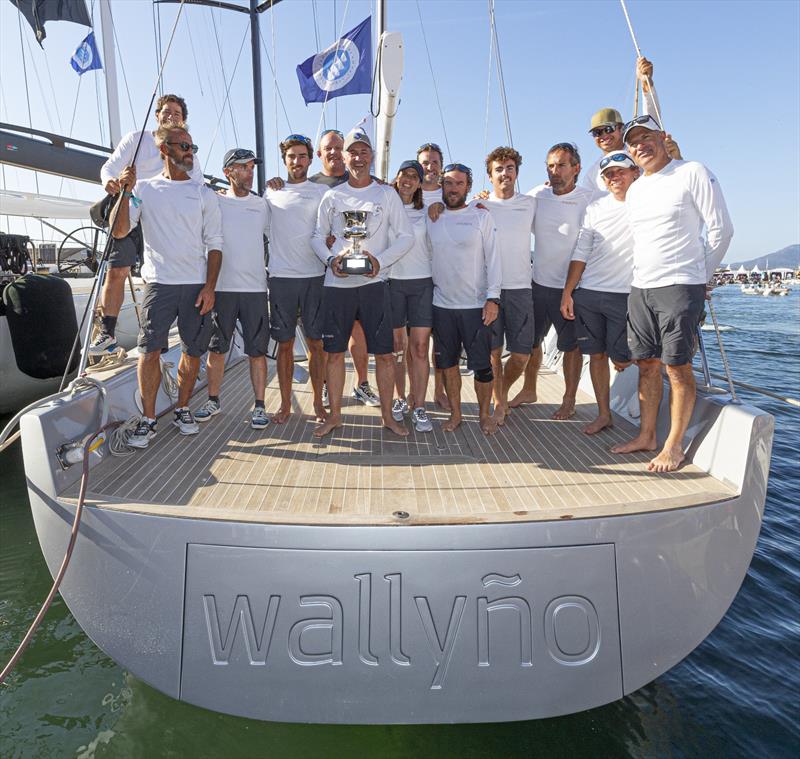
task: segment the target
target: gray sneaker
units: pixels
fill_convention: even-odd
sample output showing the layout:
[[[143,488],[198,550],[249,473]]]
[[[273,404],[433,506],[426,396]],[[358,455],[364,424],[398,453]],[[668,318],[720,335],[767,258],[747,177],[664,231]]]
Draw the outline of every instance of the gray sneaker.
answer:
[[[173,423],[179,430],[180,434],[186,436],[198,434],[200,428],[188,407],[174,410],[175,416]]]
[[[424,408],[420,407],[413,410],[412,420],[415,430],[422,433],[426,432],[430,432],[433,430],[433,426]]]
[[[321,395],[321,401],[324,408],[330,408],[330,403],[327,385],[328,384],[324,382]]]
[[[352,395],[355,400],[357,400],[366,405],[373,406],[380,406],[380,401],[378,395],[374,393],[368,382],[364,382],[353,388]]]
[[[156,420],[151,422],[141,418],[134,431],[128,439],[127,443],[128,447],[143,449],[148,447],[150,440],[156,436]]]
[[[410,410],[405,399],[394,399],[391,412],[394,420],[398,422],[403,422],[404,416],[408,414]]]
[[[262,429],[266,428],[269,422],[269,419],[264,408],[262,407],[256,407],[252,410],[250,427],[254,429]]]
[[[104,355],[113,353],[117,348],[117,342],[114,336],[102,329],[88,347],[88,355],[95,356]]]
[[[212,417],[220,412],[221,406],[219,402],[209,399],[194,415],[195,420],[199,422],[206,422]]]

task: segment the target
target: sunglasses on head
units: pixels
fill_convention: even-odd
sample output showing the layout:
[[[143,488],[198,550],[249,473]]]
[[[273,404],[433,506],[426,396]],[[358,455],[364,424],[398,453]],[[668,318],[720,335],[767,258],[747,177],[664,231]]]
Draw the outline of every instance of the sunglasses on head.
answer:
[[[464,164],[458,163],[451,163],[444,167],[443,173],[454,171],[459,171],[463,173],[467,174],[471,182],[472,176],[472,170]]]
[[[168,141],[166,144],[179,146],[184,152],[190,150],[194,155],[199,151],[198,145],[182,141],[178,142]]]
[[[631,129],[638,126],[642,126],[646,127],[652,131],[662,131],[662,127],[654,117],[648,114],[636,117],[625,124],[623,128],[623,135]]]
[[[441,157],[443,155],[442,151],[439,145],[435,143],[426,143],[417,148],[417,155],[419,156],[420,153],[431,150],[438,152]]]
[[[603,135],[607,135],[612,133],[618,129],[619,125],[606,125],[591,129],[590,133],[595,139]]]
[[[292,134],[283,139],[283,144],[290,142],[301,142],[309,146],[311,146],[312,143],[310,138],[306,136],[299,134]]]
[[[632,167],[634,162],[630,156],[622,153],[616,153],[605,157],[600,161],[599,166],[601,172],[613,162],[628,162]]]
[[[338,135],[338,136],[343,138],[343,134],[340,130],[336,129],[325,129],[320,135],[320,139],[325,136],[332,133]]]

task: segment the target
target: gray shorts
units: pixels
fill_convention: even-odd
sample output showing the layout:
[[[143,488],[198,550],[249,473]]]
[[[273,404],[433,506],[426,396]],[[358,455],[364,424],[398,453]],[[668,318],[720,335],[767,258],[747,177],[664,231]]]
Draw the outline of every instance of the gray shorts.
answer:
[[[324,350],[328,353],[342,353],[346,351],[355,320],[359,320],[365,333],[368,353],[375,355],[385,355],[393,352],[393,334],[391,320],[391,304],[388,283],[381,281],[356,287],[324,287]]]
[[[578,345],[583,355],[606,353],[614,362],[622,363],[630,361],[630,353],[627,342],[627,320],[628,294],[592,290],[580,288],[573,292],[576,332]]]
[[[393,328],[414,327],[431,328],[433,324],[433,308],[432,304],[433,290],[432,278],[421,278],[417,279],[389,279],[389,286],[391,301]]]
[[[199,310],[195,305],[198,294],[204,285],[200,284],[171,285],[158,283],[148,283],[146,288],[141,308],[141,326],[137,344],[140,350],[147,353],[168,349],[168,338],[170,329],[176,318],[183,352],[192,357],[202,356],[208,348],[213,328],[213,311],[201,316]]]
[[[530,288],[505,290],[501,291],[501,302],[498,317],[491,325],[492,333],[492,350],[502,347],[504,343],[509,352],[527,355],[531,352],[534,344],[534,319],[532,293]]]
[[[214,329],[209,345],[211,351],[217,353],[228,353],[237,319],[241,322],[244,344],[244,352],[251,357],[258,357],[266,355],[269,336],[269,319],[266,292],[216,292]]]
[[[534,339],[534,346],[538,347],[552,326],[554,326],[558,335],[557,342],[557,349],[563,352],[569,352],[578,347],[574,320],[565,320],[561,314],[560,307],[563,289],[544,286],[532,282],[532,290],[535,334]]]
[[[463,351],[467,354],[467,365],[470,370],[477,371],[491,368],[491,346],[492,334],[491,327],[483,323],[482,309],[449,309],[433,306],[434,319],[433,332],[435,369],[447,369],[458,365]]]
[[[113,239],[108,261],[109,268],[115,268],[132,267],[136,266],[142,254],[143,246],[141,228],[138,226],[133,228],[129,234],[125,237],[120,239]]]
[[[706,288],[704,284],[685,285],[677,284],[656,288],[641,289],[632,286],[628,304],[627,339],[633,360],[659,358],[665,365],[680,366],[690,363],[696,344],[698,325],[703,312]]]
[[[306,337],[313,340],[322,340],[323,324],[323,289],[324,275],[305,278],[271,277],[269,281],[270,328],[272,339],[279,343],[289,341],[295,337],[298,315],[302,316],[302,326]]]

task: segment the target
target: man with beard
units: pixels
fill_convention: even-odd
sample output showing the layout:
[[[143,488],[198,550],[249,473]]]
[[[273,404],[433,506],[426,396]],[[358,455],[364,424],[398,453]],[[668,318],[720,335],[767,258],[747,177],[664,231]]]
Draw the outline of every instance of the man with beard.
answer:
[[[315,416],[322,421],[328,416],[323,404],[322,395],[325,373],[325,357],[322,340],[324,264],[320,261],[311,245],[311,238],[315,228],[319,204],[326,190],[323,184],[311,182],[307,175],[312,158],[312,144],[310,138],[293,133],[280,143],[280,151],[287,170],[287,181],[280,190],[267,189],[266,196],[271,213],[270,230],[270,320],[272,337],[278,342],[277,369],[281,398],[281,408],[273,414],[273,421],[283,424],[291,414],[292,381],[294,364],[294,346],[298,314],[302,317],[303,330],[309,350],[309,372],[313,391]]]
[[[497,230],[497,245],[502,271],[502,285],[499,317],[493,324],[492,365],[494,377],[495,420],[502,426],[508,409],[508,394],[510,388],[523,372],[529,360],[534,340],[534,319],[531,283],[531,234],[534,228],[536,201],[530,196],[516,192],[515,186],[522,157],[517,151],[509,147],[498,147],[487,156],[485,166],[494,190],[484,200],[485,206],[492,216]],[[510,355],[504,368],[502,362],[502,352],[504,343]]]
[[[445,387],[451,404],[450,419],[442,425],[445,431],[454,431],[461,423],[461,379],[459,364],[462,349],[466,352],[468,368],[474,372],[474,385],[479,407],[480,428],[485,435],[493,435],[497,429],[497,423],[490,413],[493,379],[491,364],[492,324],[498,317],[501,290],[502,274],[500,259],[496,249],[496,231],[492,216],[484,209],[467,205],[467,198],[472,186],[472,171],[462,164],[451,164],[444,168],[442,195],[446,209],[435,223],[428,219],[428,235],[432,252],[434,353],[437,368],[443,370]]]
[[[101,328],[89,347],[88,355],[101,355],[114,352],[117,347],[115,332],[117,321],[124,299],[125,282],[137,260],[137,250],[141,240],[138,232],[113,242],[109,256],[100,300]],[[120,190],[120,182],[118,178],[123,170],[132,165],[135,150],[141,136],[141,143],[136,160],[135,175],[138,179],[148,179],[160,173],[163,167],[162,156],[154,139],[154,132],[133,131],[123,136],[112,154],[101,168],[101,181],[107,194],[116,195]],[[188,115],[187,107],[184,99],[172,93],[158,97],[154,112],[158,126],[185,123]],[[195,158],[190,175],[192,180],[201,184],[204,180],[199,160]]]
[[[197,377],[201,357],[208,347],[212,331],[212,312],[215,302],[215,288],[222,261],[222,223],[217,196],[211,189],[191,180],[190,176],[197,147],[183,124],[169,124],[158,128],[154,138],[163,158],[162,174],[136,182],[133,192],[128,191],[135,181],[135,169],[127,168],[120,177],[120,185],[128,202],[121,202],[112,233],[116,240],[128,235],[132,226],[141,221],[144,240],[144,261],[142,275],[147,285],[142,305],[138,370],[143,415],[128,443],[131,447],[146,448],[156,433],[155,403],[161,379],[160,354],[168,345],[169,329],[177,316],[182,352],[178,370],[178,399],[173,422],[182,435],[196,435],[199,428],[188,406]]]
[[[566,142],[554,145],[547,153],[546,166],[548,181],[527,193],[537,199],[534,225],[533,280],[532,285],[535,333],[533,350],[525,371],[523,389],[508,403],[511,408],[524,404],[536,402],[538,372],[543,359],[542,341],[553,325],[558,333],[557,347],[563,354],[563,371],[565,390],[561,406],[551,415],[554,420],[567,420],[575,414],[575,401],[582,364],[582,360],[575,333],[574,322],[564,319],[560,310],[562,294],[572,253],[583,219],[586,207],[596,196],[595,192],[576,185],[581,166],[579,152],[575,145]]]
[[[629,189],[626,202],[633,236],[633,279],[628,305],[628,344],[639,369],[640,431],[636,438],[611,450],[616,453],[656,450],[656,421],[663,390],[661,370],[664,366],[670,385],[670,430],[662,449],[648,464],[648,470],[659,472],[675,471],[685,459],[683,441],[695,403],[696,386],[691,363],[699,320],[703,310],[707,284],[728,248],[734,231],[719,183],[705,166],[697,162],[671,159],[666,146],[666,136],[653,116],[642,116],[627,123],[622,136],[643,175]]]
[[[625,201],[628,189],[639,176],[640,170],[626,151],[613,151],[601,161],[601,175],[609,192],[589,205],[572,255],[561,303],[562,316],[575,322],[578,343],[582,354],[590,357],[590,372],[599,415],[582,430],[590,436],[613,426],[610,404],[610,381],[609,358],[618,372],[630,365],[630,352],[627,345],[627,303],[633,271],[633,241]]]
[[[313,433],[321,438],[342,425],[341,404],[345,374],[344,353],[354,322],[357,318],[364,328],[368,351],[375,356],[382,419],[384,426],[401,436],[408,435],[408,429],[393,419],[391,411],[394,370],[390,297],[387,282],[389,267],[412,247],[414,240],[413,231],[399,196],[392,187],[377,183],[370,175],[373,153],[370,139],[363,130],[355,129],[344,140],[345,162],[349,175],[348,182],[327,191],[320,205],[312,245],[320,260],[327,264],[324,292],[324,349],[328,355],[326,375],[331,411],[329,416]],[[347,274],[340,266],[349,243],[344,234],[344,210],[361,210],[369,212],[367,223],[368,235],[361,248],[369,260],[372,270],[365,274]],[[328,237],[335,238],[332,248],[328,247]]]
[[[268,234],[269,212],[265,199],[251,193],[255,165],[262,161],[249,149],[233,149],[226,152],[223,161],[223,171],[231,187],[218,195],[222,223],[225,258],[217,284],[215,296],[215,324],[207,359],[208,400],[194,415],[198,422],[206,422],[221,411],[220,393],[225,369],[225,356],[229,350],[237,319],[241,325],[245,352],[249,359],[250,376],[255,398],[250,422],[252,429],[264,429],[268,423],[264,402],[267,373],[266,357],[269,334],[269,318],[267,304],[267,281],[264,263],[264,237]]]

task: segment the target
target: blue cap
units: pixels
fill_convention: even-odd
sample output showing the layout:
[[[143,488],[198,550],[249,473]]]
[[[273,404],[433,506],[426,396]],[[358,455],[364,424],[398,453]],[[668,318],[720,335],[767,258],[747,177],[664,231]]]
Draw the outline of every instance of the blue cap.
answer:
[[[407,160],[402,162],[397,172],[398,175],[403,171],[410,168],[415,170],[419,177],[420,181],[423,181],[424,175],[424,171],[422,166],[419,161],[415,160]]]

